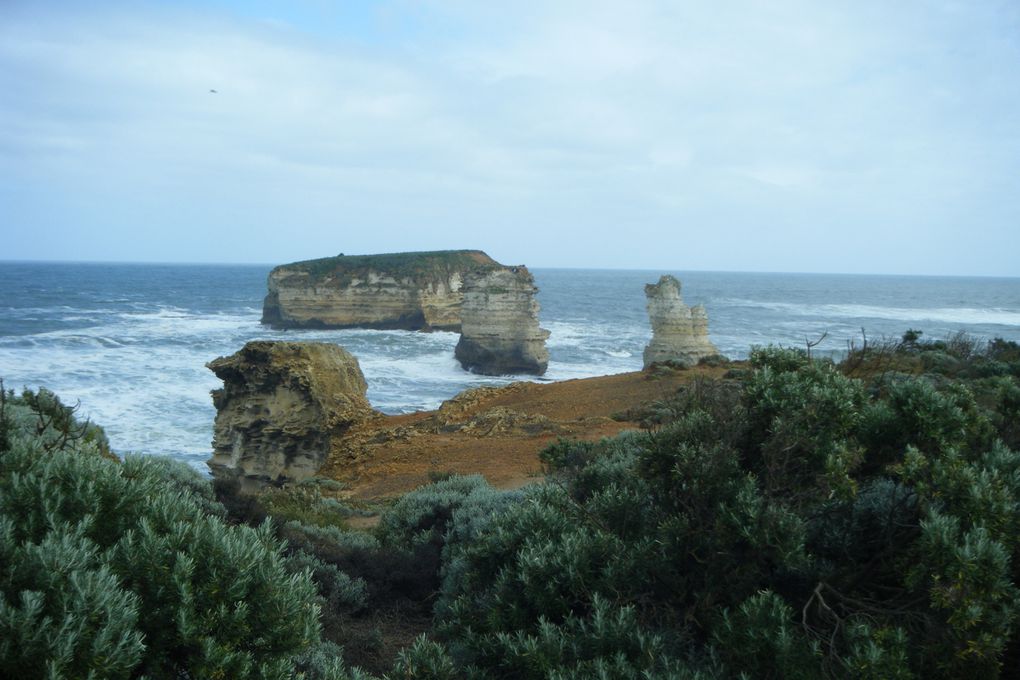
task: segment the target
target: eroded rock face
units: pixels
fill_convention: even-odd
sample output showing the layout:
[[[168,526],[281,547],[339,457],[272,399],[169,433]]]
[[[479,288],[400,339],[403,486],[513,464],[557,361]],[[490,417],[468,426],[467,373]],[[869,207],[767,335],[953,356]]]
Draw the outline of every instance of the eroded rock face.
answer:
[[[331,441],[352,425],[375,416],[365,396],[367,386],[356,358],[339,346],[326,343],[252,341],[234,355],[219,358],[206,365],[224,382],[224,388],[211,392],[217,412],[214,426],[213,457],[208,463],[215,477],[239,479],[244,490],[306,478],[316,473],[330,451]]]
[[[274,268],[269,275],[262,322],[275,328],[340,328],[355,327],[418,330],[459,330],[463,275],[476,267],[501,267],[482,251],[462,250],[356,256],[339,256],[284,265]]]
[[[532,276],[524,266],[474,270],[464,276],[461,336],[455,350],[455,356],[466,370],[485,375],[526,374],[541,375],[547,370],[549,355],[545,345],[549,332],[539,327],[538,314],[539,306],[535,296],[537,289]]]
[[[670,361],[684,366],[694,365],[702,358],[720,354],[708,337],[708,315],[703,305],[689,307],[684,304],[680,294],[681,284],[674,276],[663,275],[657,284],[646,284],[645,289],[648,312],[653,332],[652,340],[645,349],[643,355],[645,368],[657,363]]]

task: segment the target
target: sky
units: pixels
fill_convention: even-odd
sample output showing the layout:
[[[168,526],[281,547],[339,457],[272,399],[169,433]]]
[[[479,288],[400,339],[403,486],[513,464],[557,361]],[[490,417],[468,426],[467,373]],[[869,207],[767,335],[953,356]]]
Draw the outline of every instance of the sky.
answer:
[[[0,1],[0,260],[277,263],[334,255],[479,247],[503,263],[547,267],[1020,276],[1020,4],[1014,0],[719,0],[556,0],[491,4],[469,0],[101,2]]]

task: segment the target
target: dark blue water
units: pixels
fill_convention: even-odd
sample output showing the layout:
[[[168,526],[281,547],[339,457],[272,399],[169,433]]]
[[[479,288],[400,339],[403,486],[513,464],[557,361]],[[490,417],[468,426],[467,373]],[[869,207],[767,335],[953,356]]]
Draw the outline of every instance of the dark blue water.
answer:
[[[342,344],[359,359],[369,385],[369,398],[376,407],[391,413],[430,408],[467,387],[510,381],[465,374],[453,358],[455,333],[422,334],[397,331],[272,331],[258,324],[269,266],[0,263],[0,374],[8,387],[47,385],[69,402],[81,401],[82,411],[106,427],[116,451],[170,454],[200,466],[209,455],[214,410],[208,392],[220,385],[204,364],[257,338],[325,340]],[[799,346],[828,333],[819,350],[838,353],[864,330],[870,338],[899,336],[910,327],[937,339],[962,330],[983,338],[1002,337],[1020,342],[1020,279],[679,272],[670,272],[682,280],[685,302],[708,307],[711,339],[726,356],[743,358],[752,344],[776,343]],[[545,379],[558,380],[640,369],[642,349],[650,337],[643,288],[665,271],[540,270],[535,270],[543,326],[549,329],[550,367]]]

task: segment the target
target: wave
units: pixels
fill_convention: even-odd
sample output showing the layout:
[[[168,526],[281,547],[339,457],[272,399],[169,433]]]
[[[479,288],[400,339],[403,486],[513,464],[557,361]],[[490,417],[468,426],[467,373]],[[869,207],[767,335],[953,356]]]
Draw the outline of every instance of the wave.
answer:
[[[807,304],[780,302],[767,302],[733,298],[718,302],[734,306],[751,307],[780,312],[793,315],[819,317],[828,319],[869,318],[898,321],[926,321],[964,325],[983,325],[1020,326],[1020,311],[1011,309],[997,308],[953,307],[928,308],[908,307],[893,307],[857,304]]]
[[[258,339],[319,341],[340,344],[358,358],[367,381],[372,406],[390,414],[436,408],[442,401],[470,387],[507,384],[519,380],[564,380],[640,370],[642,352],[651,335],[637,278],[632,293],[623,298],[616,275],[598,273],[579,290],[572,274],[543,283],[542,327],[549,329],[550,364],[545,376],[482,377],[464,371],[453,357],[459,334],[361,329],[276,331],[260,324],[264,279],[224,290],[221,300],[209,294],[209,286],[171,296],[163,285],[139,290],[115,287],[87,299],[75,299],[68,305],[46,305],[69,299],[38,297],[23,300],[29,307],[0,311],[0,335],[5,323],[11,335],[0,336],[0,375],[9,387],[46,385],[72,404],[80,398],[84,412],[107,429],[115,450],[172,455],[201,466],[209,455],[215,411],[208,393],[221,385],[204,363],[239,350],[245,342]],[[973,290],[945,283],[927,298],[913,290],[908,297],[877,287],[865,296],[847,285],[835,288],[830,279],[794,279],[787,298],[773,290],[749,290],[739,277],[730,283],[722,282],[709,303],[711,340],[731,358],[746,358],[749,346],[773,343],[804,347],[805,336],[830,335],[816,351],[837,352],[865,326],[870,337],[917,327],[934,336],[959,329],[1020,340],[1020,290],[998,283]],[[747,299],[756,295],[776,297],[780,302]],[[21,315],[38,319],[21,324]]]

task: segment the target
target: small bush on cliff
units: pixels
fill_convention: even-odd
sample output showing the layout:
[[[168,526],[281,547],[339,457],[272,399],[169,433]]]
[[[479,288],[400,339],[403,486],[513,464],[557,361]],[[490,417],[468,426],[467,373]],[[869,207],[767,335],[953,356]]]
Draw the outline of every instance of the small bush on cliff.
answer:
[[[0,631],[0,675],[7,677],[283,677],[292,673],[292,656],[318,642],[318,613],[308,573],[288,573],[280,545],[268,528],[226,527],[217,515],[209,495],[193,488],[202,486],[177,467],[146,458],[128,458],[122,465],[101,455],[104,441],[72,418],[62,421],[63,406],[49,393],[5,400],[8,449],[0,454]]]

